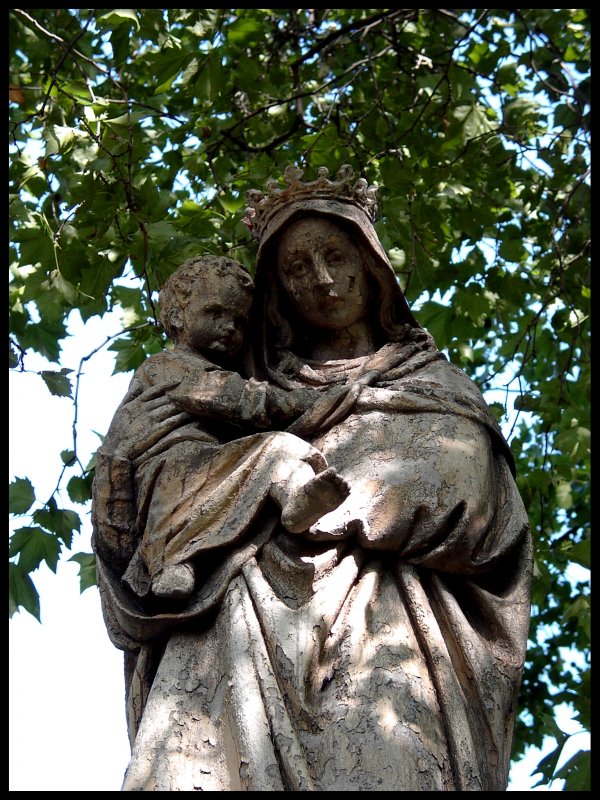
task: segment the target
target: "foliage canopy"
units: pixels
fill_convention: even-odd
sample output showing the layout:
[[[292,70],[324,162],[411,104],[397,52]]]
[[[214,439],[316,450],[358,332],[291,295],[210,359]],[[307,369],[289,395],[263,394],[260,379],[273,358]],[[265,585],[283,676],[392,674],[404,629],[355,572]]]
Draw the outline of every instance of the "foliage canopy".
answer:
[[[116,372],[132,370],[164,344],[156,309],[158,287],[183,260],[200,252],[227,253],[253,269],[254,248],[242,220],[246,191],[281,175],[287,164],[302,165],[311,180],[321,164],[334,171],[346,162],[381,190],[378,231],[416,316],[453,360],[494,396],[492,407],[502,422],[512,421],[510,440],[536,544],[532,626],[513,757],[550,734],[558,748],[540,764],[541,782],[551,779],[566,736],[553,722],[556,704],[569,703],[583,726],[589,730],[589,599],[586,579],[573,580],[572,564],[589,568],[589,189],[590,17],[587,9],[338,9],[334,10],[252,9],[12,9],[9,17],[10,57],[10,368],[26,372],[28,353],[35,350],[51,363],[39,376],[52,394],[76,401],[80,374],[59,361],[68,316],[76,310],[84,321],[117,308],[123,311],[123,332],[111,342]],[[71,543],[90,495],[94,464],[81,464],[76,439],[60,454],[71,507],[61,507],[58,493],[43,501],[26,475],[10,483],[10,512],[24,521],[10,539],[10,613],[21,607],[39,618],[39,597],[30,576],[43,560],[52,570]],[[561,771],[568,789],[588,789],[589,755],[578,753]],[[93,555],[79,553],[82,590],[95,582]]]

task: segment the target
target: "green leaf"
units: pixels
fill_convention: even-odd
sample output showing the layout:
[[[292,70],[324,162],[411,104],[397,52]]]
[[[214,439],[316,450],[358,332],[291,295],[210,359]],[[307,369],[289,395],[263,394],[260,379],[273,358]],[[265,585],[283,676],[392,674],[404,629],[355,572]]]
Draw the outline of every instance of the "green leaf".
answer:
[[[20,244],[20,263],[23,265],[34,265],[39,264],[46,265],[54,262],[54,251],[53,244],[47,232],[40,223],[34,226],[23,228],[15,235],[15,240]]]
[[[19,357],[9,341],[9,369],[13,369],[19,365]]]
[[[573,545],[568,552],[569,559],[579,564],[585,568],[591,569],[591,539],[585,539]]]
[[[113,61],[115,66],[118,67],[125,62],[129,55],[132,42],[131,31],[131,25],[124,24],[116,24],[110,35],[110,42],[113,52]]]
[[[264,35],[264,29],[262,24],[259,20],[249,17],[239,16],[227,29],[226,33],[228,41],[236,45],[248,44],[251,42],[260,41]]]
[[[581,674],[581,685],[578,687],[580,700],[577,717],[578,720],[585,730],[591,731],[591,671],[589,668]]]
[[[139,123],[143,119],[149,115],[145,112],[139,111],[135,111],[123,114],[116,117],[104,120],[106,124],[111,126],[128,128]]]
[[[218,198],[220,204],[227,212],[231,213],[235,213],[245,205],[245,199],[242,197],[235,197],[229,193],[225,195],[219,195]]]
[[[153,239],[170,238],[176,235],[177,231],[171,222],[164,220],[150,223],[146,226],[149,237]]]
[[[395,271],[401,270],[405,266],[406,262],[406,253],[404,249],[398,248],[390,248],[388,251],[388,256],[391,264]]]
[[[41,371],[39,374],[46,384],[51,394],[58,396],[71,397],[72,387],[70,380],[65,376],[73,371],[72,370],[64,368],[59,371],[61,372],[51,371]]]
[[[505,122],[510,126],[514,126],[523,122],[524,119],[536,116],[539,110],[539,104],[535,101],[529,98],[524,97],[520,97],[505,105],[504,112]]]
[[[97,584],[96,565],[95,557],[93,554],[83,553],[78,553],[67,560],[79,563],[80,592],[83,593],[86,589],[96,585]]]
[[[54,501],[50,501],[44,509],[36,511],[33,516],[34,522],[47,530],[56,534],[64,543],[69,548],[72,542],[72,535],[74,530],[79,531],[81,526],[81,520],[79,516],[76,512],[70,510],[58,509]]]
[[[574,424],[571,428],[560,430],[556,436],[554,444],[556,448],[569,454],[572,459],[581,458],[589,453],[591,434],[589,428]]]
[[[13,482],[9,484],[9,513],[17,515],[25,514],[35,501],[35,492],[33,486],[28,478],[16,478]]]
[[[86,466],[86,472],[88,473],[92,471],[95,471],[97,460],[97,453],[95,452],[91,457],[87,465]]]
[[[64,465],[69,465],[75,462],[75,451],[68,449],[61,451],[60,457]]]
[[[413,177],[410,172],[401,162],[398,158],[385,157],[381,160],[379,165],[382,182],[386,189],[388,195],[400,195],[407,192],[411,189],[413,182]]]
[[[562,739],[561,743],[543,758],[539,762],[531,774],[534,775],[538,773],[542,773],[542,776],[536,783],[532,785],[532,788],[551,781],[554,775],[556,765],[559,759],[562,748]]]
[[[556,126],[568,127],[577,123],[578,119],[574,110],[565,104],[557,105],[554,110],[554,121]]]
[[[74,476],[69,481],[67,485],[67,491],[70,499],[74,502],[82,504],[86,503],[92,497],[91,482],[86,478],[82,478],[78,476]]]
[[[37,569],[42,560],[46,562],[50,569],[55,573],[61,546],[57,537],[37,527],[24,527],[15,531],[9,541],[9,557],[19,556],[18,565],[25,574]]]
[[[561,508],[569,509],[573,504],[573,499],[571,489],[571,483],[568,481],[560,481],[556,487],[556,493],[557,501]]]
[[[41,323],[28,324],[24,332],[21,337],[21,343],[25,348],[30,347],[51,361],[58,362],[61,350],[59,340],[65,333],[64,327],[61,322],[57,325],[50,325],[49,323],[39,322]]]
[[[111,26],[116,26],[125,23],[134,24],[136,29],[139,30],[140,24],[134,9],[113,9],[98,18],[98,22],[104,22]]]
[[[117,352],[113,374],[120,372],[127,372],[137,369],[144,361],[146,357],[144,352],[137,342],[132,341],[130,338],[123,338],[110,345],[108,349]]]
[[[493,402],[489,404],[489,408],[492,412],[497,421],[500,423],[506,414],[506,410],[503,404],[498,402]]]
[[[507,235],[502,241],[499,251],[500,256],[507,261],[517,263],[523,260],[526,255],[522,240],[517,233],[513,239]]]
[[[62,83],[61,88],[65,90],[68,94],[73,96],[80,102],[84,102],[91,103],[92,99],[92,94],[87,84],[81,80],[70,80]],[[77,129],[73,129],[65,128],[65,132],[69,130],[75,131],[75,135],[82,133]]]
[[[333,125],[329,125],[317,133],[304,136],[302,140],[303,143],[311,153],[311,161],[316,164],[321,165],[327,162],[330,166],[331,172],[337,171],[343,162],[344,155],[340,149],[340,138],[337,130]]]
[[[71,306],[76,306],[79,297],[79,293],[75,286],[64,277],[59,270],[55,270],[51,273],[50,280],[50,285],[59,292],[60,295],[64,298],[65,302]]]
[[[489,119],[484,108],[477,106],[473,106],[470,113],[465,119],[463,127],[463,138],[465,142],[491,132],[496,128],[496,124]]]
[[[452,339],[455,331],[454,327],[455,319],[454,312],[452,308],[433,301],[429,301],[423,305],[418,314],[420,324],[428,330],[437,342],[438,347],[442,348],[448,345]]]
[[[555,779],[565,779],[565,784],[563,791],[591,791],[591,752],[588,750],[578,750],[569,760],[555,775]]]
[[[590,605],[589,598],[584,596],[579,596],[569,606],[564,613],[564,619],[575,618],[579,618],[589,614],[589,609]]]
[[[184,71],[193,59],[195,54],[192,52],[184,52],[178,50],[172,55],[168,55],[163,57],[157,61],[156,66],[157,71],[155,81],[156,87],[153,94],[158,95],[168,90],[179,73]]]
[[[74,128],[66,126],[50,125],[44,129],[43,135],[46,140],[46,156],[57,154],[65,154],[69,152],[75,144],[75,138],[78,131]],[[86,95],[89,100],[89,92],[86,88]]]
[[[19,565],[9,562],[9,617],[12,617],[21,606],[40,622],[40,612],[39,595],[29,575],[23,573]]]

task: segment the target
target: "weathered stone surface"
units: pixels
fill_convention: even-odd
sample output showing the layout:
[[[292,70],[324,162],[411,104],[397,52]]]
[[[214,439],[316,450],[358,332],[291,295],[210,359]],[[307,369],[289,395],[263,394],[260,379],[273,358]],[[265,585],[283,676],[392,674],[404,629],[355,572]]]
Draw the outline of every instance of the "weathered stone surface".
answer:
[[[447,361],[411,314],[369,218],[374,194],[363,184],[352,185],[347,171],[331,183],[323,174],[308,187],[291,170],[286,191],[255,196],[247,219],[259,241],[255,292],[243,367],[240,361],[248,282],[232,278],[238,268],[210,257],[200,292],[192,270],[181,303],[176,276],[160,304],[175,349],[151,358],[138,371],[105,441],[94,488],[94,538],[105,617],[114,644],[128,651],[128,719],[133,753],[122,789],[153,791],[233,790],[500,791],[506,788],[512,733],[528,631],[531,546],[525,510],[516,490],[511,453],[477,386]],[[237,319],[240,333],[225,335],[228,319]],[[195,581],[189,592],[182,569],[192,569]],[[218,309],[218,326],[205,322]]]

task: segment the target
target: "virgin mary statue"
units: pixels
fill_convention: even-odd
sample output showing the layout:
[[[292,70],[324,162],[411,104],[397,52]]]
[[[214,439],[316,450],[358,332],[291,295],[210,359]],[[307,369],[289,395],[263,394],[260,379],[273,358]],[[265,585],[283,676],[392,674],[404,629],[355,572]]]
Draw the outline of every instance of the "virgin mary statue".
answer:
[[[348,499],[301,534],[288,533],[268,503],[241,539],[199,559],[196,593],[183,609],[140,609],[101,558],[99,568],[105,614],[115,643],[128,651],[128,701],[132,755],[123,790],[374,791],[503,791],[507,786],[510,752],[529,625],[531,542],[525,509],[517,491],[511,452],[478,387],[445,357],[412,315],[373,225],[376,192],[344,166],[333,180],[322,167],[315,181],[303,183],[301,171],[288,167],[284,185],[250,193],[245,221],[258,242],[253,314],[245,377],[284,390],[311,388],[318,400],[287,428],[319,451],[350,485]]]

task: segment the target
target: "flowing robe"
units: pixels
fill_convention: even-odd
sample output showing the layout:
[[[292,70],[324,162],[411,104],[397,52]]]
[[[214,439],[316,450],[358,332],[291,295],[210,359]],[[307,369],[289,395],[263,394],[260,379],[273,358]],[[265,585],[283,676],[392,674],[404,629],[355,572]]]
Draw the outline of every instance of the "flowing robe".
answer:
[[[129,703],[133,748],[123,790],[333,790],[503,791],[506,787],[512,734],[528,629],[532,546],[525,511],[516,488],[508,448],[476,385],[435,351],[403,353],[401,345],[386,345],[388,354],[396,349],[396,367],[381,371],[376,384],[363,390],[346,416],[330,414],[331,421],[305,425],[303,434],[351,484],[352,492],[341,508],[321,519],[306,536],[288,534],[267,514],[215,564],[199,594],[185,610],[147,616],[138,611],[99,563],[103,601],[118,628],[142,647],[129,674]],[[363,361],[306,366],[291,357],[285,368],[298,384],[325,386],[355,379]]]

